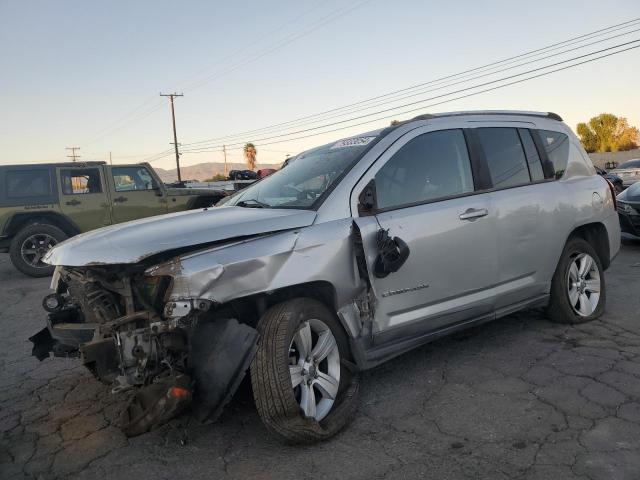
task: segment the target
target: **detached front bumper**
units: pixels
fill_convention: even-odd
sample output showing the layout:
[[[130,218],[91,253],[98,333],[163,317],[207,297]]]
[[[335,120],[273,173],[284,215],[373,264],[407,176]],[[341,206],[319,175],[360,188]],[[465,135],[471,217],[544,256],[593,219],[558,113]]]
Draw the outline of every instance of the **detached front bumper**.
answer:
[[[48,314],[46,327],[28,339],[33,343],[32,354],[42,360],[52,355],[56,357],[77,357],[100,380],[113,385],[112,393],[128,388],[137,387],[137,392],[127,410],[128,422],[122,428],[128,436],[138,435],[160,425],[179,413],[190,404],[195,395],[194,416],[201,422],[215,420],[237,389],[256,352],[258,339],[257,330],[232,318],[220,318],[200,319],[178,333],[174,330],[162,329],[157,322],[135,329],[118,330],[118,325],[141,321],[146,324],[150,314],[144,311],[114,320],[109,326],[82,322],[83,316],[76,307]],[[132,358],[146,364],[152,357],[166,363],[161,357],[167,349],[181,348],[186,356],[184,367],[159,370],[151,376],[140,376],[140,365],[132,365]],[[187,343],[180,345],[177,341],[183,335]],[[145,345],[145,341],[158,346],[150,349]]]
[[[41,360],[45,359],[52,354],[57,357],[78,357],[80,354],[79,350],[82,345],[91,341],[94,336],[97,325],[90,323],[83,323],[78,321],[78,316],[72,311],[64,311],[57,313],[53,313],[48,315],[46,322],[46,327],[28,339],[33,343],[32,355]]]

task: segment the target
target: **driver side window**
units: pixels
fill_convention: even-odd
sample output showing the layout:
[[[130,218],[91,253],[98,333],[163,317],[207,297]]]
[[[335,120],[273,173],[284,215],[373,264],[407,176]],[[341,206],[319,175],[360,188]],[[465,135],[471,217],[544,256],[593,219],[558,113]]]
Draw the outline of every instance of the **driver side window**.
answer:
[[[377,204],[379,210],[397,208],[441,199],[474,191],[474,187],[470,161],[464,136],[462,130],[454,129],[427,133],[414,138],[398,150],[378,172],[375,177]]]
[[[152,176],[145,167],[112,167],[112,174],[116,192],[148,190],[153,190],[158,188]]]

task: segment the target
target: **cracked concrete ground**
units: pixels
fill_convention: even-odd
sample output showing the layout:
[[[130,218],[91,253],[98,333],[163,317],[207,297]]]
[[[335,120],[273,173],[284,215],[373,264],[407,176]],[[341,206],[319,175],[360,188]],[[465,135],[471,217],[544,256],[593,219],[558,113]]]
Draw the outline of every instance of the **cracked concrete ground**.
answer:
[[[48,279],[28,279],[11,268],[7,255],[0,255],[0,339],[0,478],[114,478],[118,479],[233,478],[389,478],[588,479],[640,479],[640,244],[625,245],[607,274],[608,304],[602,320],[573,328],[549,323],[541,311],[522,312],[417,349],[363,375],[361,406],[351,425],[334,439],[312,447],[283,446],[267,434],[245,389],[239,392],[216,424],[205,426],[189,424],[187,415],[154,432],[129,440],[116,428],[125,398],[112,395],[74,360],[48,359],[41,363],[31,356],[27,337],[42,328],[44,315],[39,304],[48,287]]]

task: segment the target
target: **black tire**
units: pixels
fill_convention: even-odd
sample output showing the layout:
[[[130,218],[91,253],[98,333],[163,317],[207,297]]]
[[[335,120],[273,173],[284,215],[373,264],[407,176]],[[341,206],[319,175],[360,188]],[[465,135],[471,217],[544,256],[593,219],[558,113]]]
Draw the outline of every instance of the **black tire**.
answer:
[[[604,272],[601,260],[594,249],[586,240],[576,237],[572,237],[567,242],[563,251],[552,280],[551,293],[550,301],[547,310],[550,320],[557,323],[568,324],[577,324],[591,321],[601,316],[604,310],[606,302],[606,290]],[[587,316],[582,316],[575,312],[571,304],[568,291],[569,269],[575,258],[582,253],[588,254],[595,262],[599,271],[600,285],[600,289],[598,302],[592,313]]]
[[[335,315],[321,303],[309,298],[299,298],[281,303],[268,310],[259,322],[258,329],[261,334],[256,355],[251,366],[251,378],[254,400],[259,414],[267,429],[286,443],[307,444],[328,439],[340,431],[353,417],[358,404],[359,392],[359,379],[357,373],[350,369],[348,340],[345,333]],[[335,338],[340,356],[340,380],[335,402],[326,417],[319,421],[304,416],[303,412],[295,397],[289,370],[289,350],[293,337],[303,322],[310,319],[318,319],[328,326]]]
[[[13,265],[20,271],[28,276],[37,277],[43,277],[52,275],[55,266],[47,265],[39,261],[35,265],[30,263],[23,257],[22,248],[24,243],[35,235],[46,235],[52,238],[56,245],[69,237],[59,228],[53,225],[46,223],[31,223],[24,227],[13,237],[10,247],[10,258]]]

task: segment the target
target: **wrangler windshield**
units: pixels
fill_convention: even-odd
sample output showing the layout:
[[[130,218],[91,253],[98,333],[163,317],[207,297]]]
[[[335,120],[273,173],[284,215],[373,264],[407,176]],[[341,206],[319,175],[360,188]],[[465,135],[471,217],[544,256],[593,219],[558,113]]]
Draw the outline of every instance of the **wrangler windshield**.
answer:
[[[373,132],[362,136],[345,139],[304,152],[291,159],[286,166],[263,180],[244,189],[228,201],[226,205],[235,205],[247,207],[262,206],[262,207],[303,208],[312,207],[316,200],[336,183],[343,173],[351,167],[374,141],[377,137],[378,132]]]

